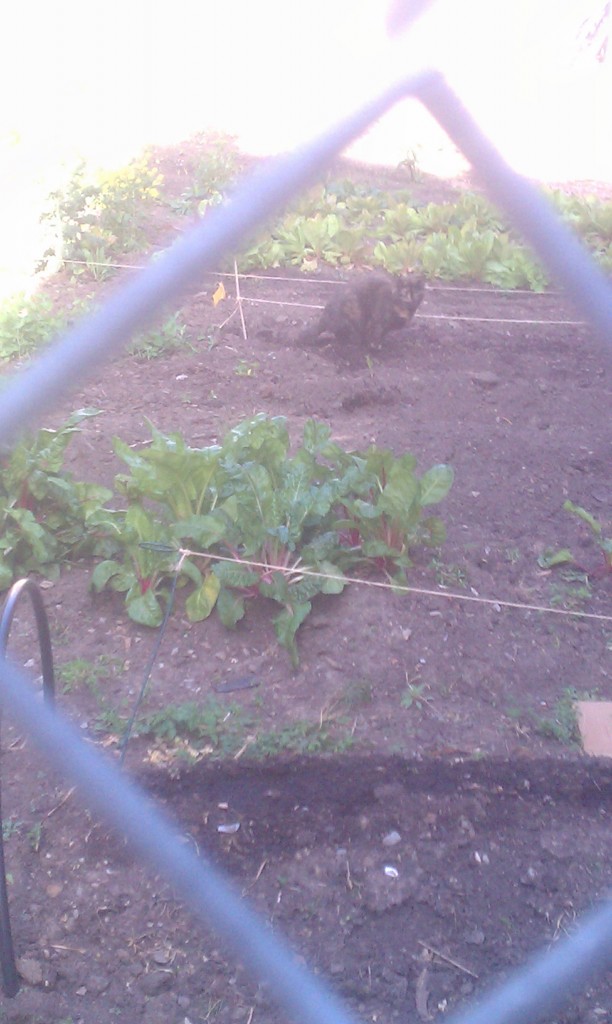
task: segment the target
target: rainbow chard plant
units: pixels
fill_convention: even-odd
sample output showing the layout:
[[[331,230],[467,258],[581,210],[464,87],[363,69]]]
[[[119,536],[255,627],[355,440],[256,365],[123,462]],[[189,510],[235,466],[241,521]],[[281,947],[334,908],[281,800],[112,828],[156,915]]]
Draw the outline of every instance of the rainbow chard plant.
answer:
[[[420,478],[415,475],[416,459],[410,453],[397,458],[389,451],[373,447],[363,456],[353,455],[353,468],[344,476],[350,492],[343,499],[338,520],[335,525],[345,550],[341,564],[372,567],[400,583],[405,582],[406,571],[412,564],[409,551],[416,545],[439,546],[445,541],[445,527],[438,516],[422,516],[423,508],[438,503],[448,494],[453,481],[452,468],[446,465],[435,465]]]
[[[292,453],[285,419],[261,414],[232,428],[220,444],[200,449],[190,448],[179,434],[165,435],[153,428],[152,443],[138,452],[116,439],[115,450],[131,471],[116,477],[116,488],[128,506],[126,511],[102,510],[94,520],[115,545],[115,554],[95,567],[92,582],[96,591],[108,587],[125,593],[128,614],[139,623],[158,626],[163,617],[163,600],[170,580],[178,571],[180,583],[188,588],[184,609],[192,622],[206,619],[215,609],[224,626],[233,627],[245,616],[249,600],[265,598],[277,607],[272,619],[278,640],[289,652],[294,668],[299,662],[296,636],[318,594],[340,594],[345,586],[344,570],[362,565],[384,572],[392,579],[400,579],[410,564],[409,549],[417,543],[440,544],[445,533],[438,517],[422,517],[422,508],[441,500],[452,484],[451,468],[436,466],[419,479],[414,472],[416,461],[412,455],[399,456],[373,447],[366,452],[347,452],[332,441],[330,427],[310,419],[305,425],[300,445]]]

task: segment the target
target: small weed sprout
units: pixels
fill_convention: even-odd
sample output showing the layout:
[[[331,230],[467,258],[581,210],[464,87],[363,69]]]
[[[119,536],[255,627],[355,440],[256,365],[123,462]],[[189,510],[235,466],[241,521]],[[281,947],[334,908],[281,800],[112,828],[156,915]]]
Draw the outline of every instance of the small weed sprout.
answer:
[[[101,654],[94,662],[83,658],[76,658],[58,667],[57,674],[63,692],[68,693],[79,687],[85,687],[97,698],[101,696],[100,682],[113,676],[122,666],[122,662],[118,659],[114,659]]]
[[[461,566],[454,564],[446,564],[438,557],[431,559],[430,566],[434,572],[437,585],[443,589],[468,589],[469,583],[465,569]]]
[[[250,363],[245,360],[240,360],[233,369],[236,376],[247,377],[254,377],[259,367],[259,363]]]
[[[348,710],[354,710],[372,703],[374,692],[374,687],[371,681],[367,679],[355,679],[347,682],[339,698],[339,703]]]
[[[421,711],[432,706],[432,699],[425,694],[429,688],[426,683],[407,682],[407,686],[400,699],[400,703],[403,708],[410,709],[414,707]]]
[[[10,818],[2,820],[2,837],[4,841],[6,841],[15,836],[19,835],[25,822],[19,820],[14,817],[10,817]]]

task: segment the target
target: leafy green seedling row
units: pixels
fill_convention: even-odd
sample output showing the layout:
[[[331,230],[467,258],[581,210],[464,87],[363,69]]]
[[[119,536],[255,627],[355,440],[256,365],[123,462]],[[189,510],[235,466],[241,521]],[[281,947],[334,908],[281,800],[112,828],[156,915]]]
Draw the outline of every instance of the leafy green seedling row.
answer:
[[[503,217],[481,196],[466,192],[457,203],[415,205],[409,189],[386,191],[345,180],[322,184],[296,200],[289,212],[244,248],[238,259],[241,270],[296,266],[307,273],[321,266],[382,268],[394,274],[418,265],[431,278],[480,280],[504,288],[525,287],[540,291],[547,285],[546,274]],[[97,266],[145,246],[153,207],[164,201],[175,213],[202,213],[222,200],[237,176],[242,161],[232,140],[221,137],[204,138],[204,148],[190,182],[179,197],[163,198],[163,176],[143,159],[118,171],[93,173],[81,164],[68,182],[49,197],[49,207],[43,216],[52,238],[44,259],[82,261],[71,268],[75,274],[87,272],[101,280],[114,270]],[[612,203],[551,192],[550,199],[565,221],[578,233],[604,268],[612,270]]]
[[[317,594],[339,594],[345,587],[347,573],[375,572],[402,584],[411,565],[411,549],[418,544],[438,546],[445,540],[443,522],[424,511],[444,498],[452,485],[452,470],[446,465],[435,466],[419,477],[414,456],[377,448],[348,452],[332,441],[329,426],[312,420],[306,422],[300,446],[292,453],[285,419],[260,415],[234,426],[219,445],[193,449],[179,434],[166,435],[152,427],[152,444],[137,452],[117,437],[114,449],[130,471],[115,477],[115,497],[108,489],[76,481],[62,467],[66,446],[82,420],[96,411],[80,410],[58,431],[41,430],[32,441],[23,443],[3,462],[0,478],[4,505],[0,568],[0,587],[5,590],[16,576],[35,571],[56,576],[61,560],[87,554],[101,557],[92,574],[92,587],[124,593],[128,615],[139,624],[159,626],[173,578],[186,590],[185,610],[192,621],[201,621],[215,611],[225,626],[233,627],[245,616],[250,600],[264,597],[273,603],[276,635],[298,665],[296,635]],[[112,501],[122,500],[124,508],[112,508]]]

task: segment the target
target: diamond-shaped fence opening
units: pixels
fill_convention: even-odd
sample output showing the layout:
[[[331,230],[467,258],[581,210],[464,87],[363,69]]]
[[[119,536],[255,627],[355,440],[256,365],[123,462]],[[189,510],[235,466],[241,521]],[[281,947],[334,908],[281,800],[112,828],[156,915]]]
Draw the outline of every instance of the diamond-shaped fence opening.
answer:
[[[438,72],[426,72],[396,84],[309,145],[262,168],[244,181],[229,203],[208,213],[207,219],[36,360],[32,366],[16,375],[1,397],[0,438],[5,449],[44,410],[129,340],[133,333],[155,317],[168,302],[199,282],[203,271],[212,269],[220,258],[234,252],[239,242],[313,180],[341,150],[399,99],[413,95],[425,105],[473,165],[494,201],[506,211],[555,279],[596,329],[612,360],[612,287],[571,233],[563,225],[535,188],[506,165]],[[254,975],[269,984],[273,995],[291,1018],[312,1024],[349,1022],[351,1017],[336,997],[294,960],[290,951],[235,894],[219,872],[184,846],[173,827],[117,769],[84,743],[61,716],[33,699],[31,687],[24,675],[2,658],[0,665],[1,702],[32,736],[56,768],[75,781],[91,806],[127,837],[154,871],[165,875],[196,917],[213,926]],[[562,1004],[570,993],[609,965],[612,954],[612,901],[587,917],[575,933],[519,972],[473,1008],[447,1019],[454,1024],[515,1024],[535,1021]]]

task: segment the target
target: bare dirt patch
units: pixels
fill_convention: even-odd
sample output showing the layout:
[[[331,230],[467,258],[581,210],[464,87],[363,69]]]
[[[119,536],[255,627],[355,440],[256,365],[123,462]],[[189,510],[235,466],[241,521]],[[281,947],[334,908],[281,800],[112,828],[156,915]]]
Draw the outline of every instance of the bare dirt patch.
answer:
[[[227,870],[237,888],[363,1019],[431,1020],[468,1000],[537,950],[572,932],[578,914],[605,896],[609,880],[611,768],[593,762],[454,758],[411,760],[372,756],[195,766],[173,778],[159,772],[142,777],[152,794],[178,819],[186,841]],[[3,1008],[5,1021],[177,1021],[283,1020],[268,993],[252,983],[213,937],[194,924],[163,879],[147,877],[125,847],[60,791],[34,797],[29,810],[44,820],[39,849],[22,842],[18,861],[13,866],[13,911],[22,969],[37,980]],[[572,1008],[555,1020],[576,1024],[606,1021],[612,995],[610,979],[603,978],[571,1002]],[[13,776],[30,760],[23,752],[10,752],[6,760]],[[228,825],[239,827],[227,834],[218,829]]]

